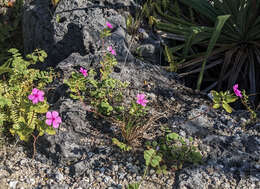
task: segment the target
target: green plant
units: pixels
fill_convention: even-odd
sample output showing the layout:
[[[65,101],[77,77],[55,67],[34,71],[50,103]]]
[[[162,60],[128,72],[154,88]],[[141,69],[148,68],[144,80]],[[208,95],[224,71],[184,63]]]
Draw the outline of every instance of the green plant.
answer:
[[[79,72],[73,72],[70,78],[63,80],[70,88],[70,96],[74,99],[78,99],[85,105],[91,105],[91,108],[87,108],[87,110],[98,115],[119,126],[124,141],[122,142],[115,138],[113,139],[113,143],[123,150],[127,151],[130,150],[130,146],[134,146],[143,135],[143,133],[148,127],[158,116],[154,116],[149,119],[148,118],[146,103],[148,102],[144,94],[137,94],[137,100],[129,104],[124,99],[124,91],[128,86],[128,82],[123,82],[110,76],[114,67],[117,63],[115,57],[116,53],[110,45],[108,48],[109,53],[104,54],[102,61],[100,61],[100,72],[99,76],[92,68],[88,71],[81,67]],[[110,30],[113,26],[108,22],[106,22],[107,28],[101,34],[102,39],[105,37],[110,35]]]
[[[44,120],[38,118],[38,114],[42,114],[47,112],[49,106],[46,100],[42,102],[33,104],[28,98],[28,96],[31,92],[33,88],[37,88],[41,89],[45,86],[52,81],[52,72],[42,71],[37,70],[28,68],[29,66],[34,64],[37,62],[43,62],[47,55],[44,51],[36,50],[33,53],[26,56],[26,60],[23,58],[17,49],[10,49],[8,52],[12,54],[12,57],[7,60],[7,64],[10,65],[10,70],[4,75],[6,79],[0,80],[0,105],[1,109],[0,116],[0,126],[6,128],[14,135],[18,135],[21,140],[27,141],[33,135],[35,130],[38,130],[39,136],[43,135],[44,133],[51,134],[55,134],[55,130],[45,124]]]
[[[251,106],[248,99],[249,98],[248,94],[247,96],[245,90],[242,91],[243,97],[242,99],[241,97],[241,101],[242,103],[246,108],[249,112],[250,114],[250,120],[252,121],[256,120],[257,116],[256,112],[249,106]]]
[[[146,8],[141,8],[143,9],[137,9],[136,12],[137,12],[135,16],[135,18],[130,15],[129,14],[127,18],[126,19],[126,28],[128,33],[134,35],[135,35],[140,27],[140,26],[145,14]],[[144,6],[146,6],[145,4]]]
[[[238,98],[239,97],[242,103],[246,108],[250,114],[250,119],[248,123],[252,122],[256,120],[257,116],[256,112],[249,106],[251,106],[248,99],[249,97],[243,89],[242,93],[238,88],[238,84],[237,84],[233,86],[233,90],[235,94],[235,95],[229,93],[231,92],[228,91],[224,92],[220,91],[219,93],[213,90],[211,92],[213,99],[213,108],[217,109],[221,107],[222,107],[229,113],[233,112],[232,111],[232,109],[229,105],[229,103],[235,102]]]
[[[223,81],[227,81],[229,89],[238,80],[246,88],[249,82],[250,92],[255,93],[260,86],[256,81],[259,76],[259,66],[256,64],[260,62],[260,0],[254,0],[250,1],[242,0],[230,0],[226,1],[214,0],[175,0],[174,2],[167,0],[161,0],[153,1],[149,0],[147,3],[147,15],[154,25],[156,29],[164,31],[168,37],[172,39],[172,44],[175,46],[169,48],[169,52],[178,58],[174,62],[180,62],[185,59],[185,62],[176,65],[178,69],[186,72],[179,75],[184,76],[193,73],[200,73],[197,83],[197,89],[200,89],[204,73],[204,70],[214,67],[218,65],[222,65],[221,70],[216,73],[216,69],[210,74],[214,81],[211,88],[217,85],[221,87]],[[243,75],[243,79],[239,79],[238,75]]]
[[[149,120],[147,115],[148,113],[148,107],[146,107],[146,103],[148,102],[145,98],[145,94],[139,94],[137,95],[137,101],[132,101],[131,105],[128,107],[123,109],[120,113],[115,116],[116,123],[120,126],[121,133],[125,141],[128,145],[131,144],[138,143],[138,139],[142,138],[144,132],[148,127],[154,119],[152,116]],[[143,98],[138,98],[140,96]]]
[[[197,151],[196,147],[191,145],[186,142],[185,138],[184,138],[173,132],[172,133],[170,129],[164,127],[160,128],[165,132],[165,135],[159,138],[159,141],[147,142],[146,145],[148,149],[153,149],[153,152],[157,151],[156,152],[157,156],[161,156],[161,164],[152,164],[151,163],[152,167],[157,168],[157,172],[158,174],[163,173],[167,173],[167,168],[169,167],[172,169],[177,170],[182,168],[185,163],[187,163],[198,164],[202,162],[202,158],[201,153]],[[191,137],[188,139],[190,144],[192,142],[192,138]],[[159,160],[158,158],[155,159]]]
[[[116,138],[112,138],[112,140],[113,144],[117,145],[121,150],[125,151],[129,151],[133,148],[130,146],[126,145],[126,144],[121,142],[117,139]]]
[[[142,178],[142,180],[138,182],[129,184],[127,187],[129,189],[139,189],[141,185],[141,183],[144,178],[147,174],[147,172],[150,166],[155,167],[153,168],[160,167],[160,163],[162,160],[161,154],[158,154],[156,150],[152,149],[147,149],[149,150],[145,150],[144,153],[145,165],[146,165]]]
[[[64,81],[70,88],[71,93],[70,96],[75,99],[80,99],[81,101],[92,105],[95,112],[99,113],[105,116],[109,115],[113,112],[121,111],[122,107],[118,104],[123,101],[123,96],[122,91],[127,87],[128,83],[126,82],[121,82],[120,80],[110,77],[113,67],[116,63],[115,58],[108,54],[107,54],[104,60],[100,62],[102,67],[100,70],[102,77],[100,78],[96,78],[97,73],[92,69],[90,69],[87,77],[85,77],[81,74],[77,72],[73,72],[70,78]]]
[[[213,97],[213,104],[214,102],[213,107],[214,109],[218,109],[218,108],[222,107],[229,113],[233,112],[232,111],[232,109],[229,104],[230,103],[234,102],[239,98],[237,97],[236,96],[232,94],[231,95],[229,91],[224,92],[222,91],[219,92],[219,93],[213,90],[212,89],[211,93]]]
[[[128,185],[127,188],[128,189],[139,189],[140,185],[142,184],[140,183],[132,183]]]
[[[115,50],[114,51],[110,45],[107,50],[111,53],[105,53],[102,60],[100,62],[100,75],[98,76],[96,72],[92,69],[89,70],[89,74],[84,68],[80,68],[81,75],[79,72],[73,72],[70,78],[63,81],[70,87],[71,92],[70,96],[75,99],[80,99],[84,103],[85,99],[87,104],[91,104],[94,108],[93,111],[101,115],[106,116],[116,112],[120,111],[124,108],[118,104],[123,101],[123,96],[122,91],[128,86],[128,82],[123,82],[110,76],[113,71],[114,66],[116,66],[117,62],[114,55],[116,55]],[[104,38],[110,36],[111,34],[112,25],[108,22],[106,23],[107,27],[100,35],[104,50]],[[87,96],[89,98],[84,98]]]

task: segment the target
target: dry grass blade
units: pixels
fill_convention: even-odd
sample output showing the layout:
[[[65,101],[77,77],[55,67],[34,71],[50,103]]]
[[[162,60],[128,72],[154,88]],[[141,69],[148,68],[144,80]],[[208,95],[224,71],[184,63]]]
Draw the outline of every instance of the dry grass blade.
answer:
[[[186,39],[182,36],[176,35],[178,34],[174,34],[167,32],[162,31],[160,30],[155,31],[157,32],[157,34],[164,38],[165,38],[181,41],[185,41]]]
[[[200,56],[202,57],[195,58],[182,64],[178,65],[178,69],[184,69],[184,68],[193,66],[197,64],[201,65],[201,63],[205,57],[206,56]],[[211,56],[213,56],[220,53],[225,51],[229,49],[231,47],[223,47],[218,49],[217,49],[213,51],[212,52],[210,55]]]
[[[195,69],[191,71],[183,73],[180,73],[179,76],[180,78],[191,74],[197,73],[201,71],[201,68],[196,68],[198,69]],[[212,62],[208,65],[205,66],[205,70],[206,70],[215,66],[222,63],[224,61],[220,60],[219,60]]]
[[[143,139],[143,134],[148,130],[149,126],[151,126],[153,122],[159,119],[169,111],[165,111],[165,112],[151,116],[145,125],[141,126],[136,126],[130,129],[131,130],[127,132],[126,127],[126,123],[122,121],[117,120],[116,123],[118,124],[121,131],[123,137],[127,143],[127,144],[133,146],[137,146],[139,143],[139,141],[142,137]]]

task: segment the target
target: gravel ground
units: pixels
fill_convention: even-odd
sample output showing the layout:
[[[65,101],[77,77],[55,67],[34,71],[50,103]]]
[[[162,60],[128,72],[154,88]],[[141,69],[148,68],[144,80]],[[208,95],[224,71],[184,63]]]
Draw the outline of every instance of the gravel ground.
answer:
[[[164,124],[173,131],[186,138],[193,137],[193,145],[197,146],[203,157],[203,163],[199,165],[188,165],[177,171],[169,170],[168,175],[157,175],[152,168],[142,184],[142,188],[203,189],[213,188],[234,189],[240,188],[247,189],[260,189],[260,125],[259,121],[242,129],[242,126],[248,118],[248,114],[243,111],[235,111],[231,114],[227,114],[224,110],[212,110],[210,99],[205,95],[197,93],[181,84],[176,74],[166,72],[158,66],[145,63],[136,59],[129,52],[130,44],[125,31],[125,20],[120,12],[117,0],[103,1],[78,1],[74,3],[66,0],[60,2],[56,9],[52,10],[54,15],[59,14],[63,22],[57,22],[55,17],[50,16],[49,2],[41,0],[32,2],[28,0],[24,15],[23,27],[25,46],[25,52],[29,52],[39,46],[48,52],[47,65],[55,66],[60,72],[61,78],[57,78],[50,87],[54,90],[45,89],[46,95],[52,110],[58,111],[62,117],[63,122],[57,131],[57,136],[43,136],[38,139],[36,157],[32,160],[32,143],[27,144],[17,141],[7,143],[0,150],[0,178],[1,188],[78,188],[109,189],[126,188],[127,184],[141,180],[144,170],[144,160],[141,146],[133,152],[123,152],[111,143],[111,137],[119,137],[117,127],[101,119],[97,119],[87,112],[80,102],[68,98],[67,88],[61,83],[71,72],[81,66],[87,69],[97,66],[100,59],[102,44],[99,39],[99,33],[104,27],[106,21],[110,21],[115,27],[111,35],[105,45],[111,45],[117,50],[118,70],[113,73],[113,77],[129,81],[131,87],[126,96],[129,100],[138,93],[143,92],[147,95],[152,107],[151,110],[154,114],[169,111],[163,118],[153,124],[151,129],[144,132],[145,139],[154,140],[163,133],[158,129]],[[142,48],[153,49],[145,54],[154,60],[158,49],[158,42],[147,34],[146,39],[151,44]],[[127,0],[122,4],[128,6],[133,4],[131,0]],[[149,87],[144,87],[144,81],[149,81]],[[68,7],[75,10],[68,11]],[[150,48],[152,44],[154,48]]]

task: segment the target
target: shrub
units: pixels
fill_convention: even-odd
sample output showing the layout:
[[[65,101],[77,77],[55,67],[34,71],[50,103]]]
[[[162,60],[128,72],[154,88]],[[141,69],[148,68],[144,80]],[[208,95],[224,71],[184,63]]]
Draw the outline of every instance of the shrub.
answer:
[[[1,109],[0,118],[0,126],[6,128],[14,135],[18,135],[21,140],[27,141],[33,135],[35,130],[38,130],[39,136],[43,135],[45,133],[51,134],[55,134],[55,130],[45,124],[45,120],[39,118],[37,114],[43,114],[47,112],[49,107],[46,100],[44,100],[44,92],[38,89],[43,89],[46,85],[52,81],[52,72],[42,71],[37,70],[28,68],[29,66],[38,62],[43,62],[47,55],[44,51],[36,50],[33,53],[26,56],[27,60],[23,59],[21,55],[17,49],[10,49],[9,52],[13,56],[7,60],[7,64],[10,65],[10,69],[4,75],[6,79],[0,80],[0,105]]]

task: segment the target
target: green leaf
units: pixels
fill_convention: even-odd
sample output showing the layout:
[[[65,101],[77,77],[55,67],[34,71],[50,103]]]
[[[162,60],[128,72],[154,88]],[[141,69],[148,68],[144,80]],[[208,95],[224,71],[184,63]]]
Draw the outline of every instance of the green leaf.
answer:
[[[144,153],[144,158],[146,162],[146,166],[152,165],[150,166],[154,167],[157,167],[162,159],[161,156],[157,155],[156,156],[156,151],[153,149],[148,149],[150,150],[145,150]]]
[[[210,1],[200,0],[182,0],[181,2],[185,4],[190,7],[191,7],[208,18],[212,21],[215,22],[217,15],[217,13],[215,9],[209,2]]]
[[[171,133],[166,135],[166,138],[169,142],[169,140],[178,140],[179,139],[179,135],[176,133]]]
[[[41,56],[39,56],[39,60],[40,62],[44,62],[44,58]]]
[[[11,100],[2,96],[0,96],[0,107],[4,107],[5,105],[10,106],[12,102]]]
[[[139,189],[141,183],[139,182],[137,183],[132,183],[127,186],[127,189]]]
[[[45,130],[46,133],[50,135],[55,135],[56,134],[56,130],[52,127],[51,126],[47,126]]]
[[[227,95],[225,99],[225,100],[226,103],[230,103],[234,102],[239,98],[237,96],[231,95]]]
[[[46,103],[43,104],[39,103],[35,106],[31,106],[31,109],[35,111],[37,113],[46,113],[48,111],[49,105]]]
[[[207,49],[206,56],[202,64],[202,66],[199,77],[197,83],[197,90],[200,90],[200,88],[202,81],[205,68],[205,67],[207,60],[211,53],[218,39],[222,29],[225,23],[230,16],[231,15],[225,15],[223,16],[218,16],[217,19],[217,23],[216,21],[214,30],[215,29],[210,40],[209,45]]]
[[[120,149],[125,151],[129,151],[133,148],[121,142],[117,139],[116,138],[112,138],[112,140],[113,144],[117,145]]]
[[[232,111],[232,108],[226,103],[224,101],[222,105],[225,110],[229,113],[233,112]]]
[[[220,104],[215,104],[214,103],[213,108],[216,109],[220,108]]]
[[[162,157],[158,155],[156,155],[152,157],[151,164],[152,167],[156,167],[159,166],[160,161],[161,163]]]
[[[152,159],[153,155],[157,154],[156,153],[154,149],[149,149],[151,150],[145,150],[144,153],[144,158],[146,162],[146,166],[149,166]]]

